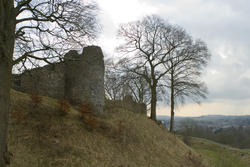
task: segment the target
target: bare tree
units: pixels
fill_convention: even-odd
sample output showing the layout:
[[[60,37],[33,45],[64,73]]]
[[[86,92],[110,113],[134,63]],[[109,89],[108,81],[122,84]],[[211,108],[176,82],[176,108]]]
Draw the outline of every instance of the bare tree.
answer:
[[[148,84],[151,94],[151,119],[156,120],[157,89],[159,85],[159,81],[168,73],[170,69],[166,69],[165,63],[167,63],[175,55],[171,54],[174,50],[182,48],[186,43],[190,41],[190,38],[183,29],[177,26],[173,26],[169,24],[165,21],[157,16],[148,16],[139,21],[133,22],[126,24],[121,25],[118,32],[118,36],[125,41],[117,48],[119,52],[125,53],[127,57],[121,61],[124,65],[124,69],[130,72],[132,72],[144,78]]]
[[[0,86],[0,166],[4,167],[6,163],[5,157],[7,144],[8,118],[10,105],[10,96],[11,74],[13,65],[21,63],[20,68],[28,64],[40,63],[35,61],[44,61],[47,63],[58,60],[61,54],[65,53],[66,50],[77,47],[82,46],[86,40],[84,39],[94,39],[97,31],[96,13],[97,9],[96,4],[90,3],[84,3],[80,0],[0,0],[0,81],[1,79]]]
[[[105,61],[105,88],[106,96],[108,99],[115,100],[120,100],[124,98],[126,96],[132,96],[134,101],[138,103],[143,103],[148,104],[149,100],[149,95],[150,91],[146,82],[145,79],[140,76],[136,75],[133,73],[125,71],[123,71],[119,63],[115,63],[111,60],[110,59]]]
[[[71,49],[80,49],[91,39],[95,38],[97,30],[97,26],[95,17],[97,6],[94,4],[86,4],[79,0],[44,0],[40,1],[34,0],[16,0],[16,9],[18,10],[16,18],[15,45],[14,59],[13,64],[19,64],[19,67],[25,67],[26,64],[35,65],[34,60],[44,61],[47,63],[58,60],[62,54]]]
[[[133,97],[136,102],[139,103],[145,103],[146,105],[150,104],[150,90],[148,86],[148,84],[144,78],[140,76],[135,75],[132,73],[128,74],[130,75],[127,74],[127,80],[130,93]]]
[[[121,73],[120,73],[115,69],[117,69],[117,65],[111,60],[109,59],[105,61],[105,80],[104,85],[105,91],[105,95],[107,99],[116,100],[121,100],[123,95],[122,96],[123,92],[122,90],[123,88],[125,83],[123,81]]]
[[[200,81],[203,68],[205,67],[210,57],[208,50],[205,43],[199,40],[195,41],[190,41],[185,47],[180,50],[175,50],[172,54],[179,55],[166,63],[166,69],[170,69],[169,74],[165,77],[167,82],[167,86],[170,92],[170,108],[171,112],[170,123],[170,132],[173,132],[174,126],[174,108],[179,102],[183,104],[186,98],[188,98],[199,104],[201,99],[206,99],[207,89],[204,83]]]

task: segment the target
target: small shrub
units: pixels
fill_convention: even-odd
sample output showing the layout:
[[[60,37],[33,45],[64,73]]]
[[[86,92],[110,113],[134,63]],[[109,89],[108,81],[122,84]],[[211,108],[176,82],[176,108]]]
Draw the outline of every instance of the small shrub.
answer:
[[[84,122],[88,127],[93,128],[97,128],[98,126],[98,124],[96,118],[92,115],[89,114],[84,117]]]
[[[16,122],[17,123],[22,123],[24,121],[25,115],[23,111],[16,111],[14,112],[13,112],[11,116]]]
[[[123,121],[120,120],[118,123],[118,130],[120,134],[124,131],[124,128]]]
[[[58,100],[59,107],[59,111],[62,116],[64,116],[69,113],[70,109],[70,105],[68,101],[65,99],[60,99],[62,100]]]
[[[94,129],[92,128],[97,128],[98,126],[97,120],[96,119],[94,115],[93,108],[93,106],[87,101],[85,101],[82,105],[80,112],[81,113],[81,117],[85,125],[86,124],[89,128]]]
[[[30,98],[33,104],[37,105],[41,103],[42,102],[42,98],[39,94],[35,93],[31,94],[30,93]]]
[[[88,101],[84,101],[84,103],[82,105],[80,112],[82,117],[83,117],[87,114],[91,114],[93,111],[92,112],[92,107],[90,103]]]
[[[126,143],[127,135],[127,131],[125,127],[123,119],[122,121],[121,119],[118,123],[118,129],[119,137],[123,145],[127,144]]]

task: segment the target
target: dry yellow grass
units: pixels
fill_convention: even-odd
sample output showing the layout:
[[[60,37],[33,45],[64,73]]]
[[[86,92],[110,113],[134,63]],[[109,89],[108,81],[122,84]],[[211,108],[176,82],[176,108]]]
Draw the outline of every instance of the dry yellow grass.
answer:
[[[58,110],[59,105],[55,99],[44,97],[39,105],[33,105],[29,95],[14,91],[11,92],[12,108],[9,127],[9,149],[13,156],[11,160],[11,167],[200,167],[205,166],[201,157],[177,138],[155,123],[144,116],[126,111],[117,109],[106,111],[107,115],[105,118],[97,118],[98,126],[92,127],[88,127],[80,118],[80,113],[71,107],[68,115],[62,116]]]

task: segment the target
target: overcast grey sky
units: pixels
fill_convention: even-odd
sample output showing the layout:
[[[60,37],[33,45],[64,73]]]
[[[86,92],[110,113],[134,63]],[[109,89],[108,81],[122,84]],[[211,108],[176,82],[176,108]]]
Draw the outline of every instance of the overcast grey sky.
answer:
[[[200,106],[189,104],[178,108],[177,115],[190,115],[194,116],[212,114],[222,114],[233,115],[250,114],[250,0],[125,0],[96,0],[101,10],[100,20],[103,25],[103,32],[100,37],[99,42],[105,53],[109,56],[115,56],[113,50],[117,43],[115,35],[119,24],[137,20],[147,15],[156,14],[167,20],[171,23],[180,25],[190,34],[195,38],[199,38],[206,42],[211,53],[212,57],[210,62],[204,73],[204,80],[207,84],[210,93],[207,100]],[[168,108],[164,107],[158,108],[158,114],[169,114]]]

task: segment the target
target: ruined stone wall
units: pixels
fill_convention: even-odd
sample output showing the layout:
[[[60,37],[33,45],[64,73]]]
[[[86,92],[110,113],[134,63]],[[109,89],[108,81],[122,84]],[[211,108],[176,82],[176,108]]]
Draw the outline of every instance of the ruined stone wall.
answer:
[[[51,65],[47,65],[43,67],[37,68],[30,70],[24,72],[23,74],[14,76],[13,79],[13,88],[20,91],[32,94],[36,94],[53,97],[58,98],[63,98],[64,96],[64,92],[65,84],[64,79],[65,81],[64,72],[64,63],[62,62],[63,63],[59,63]]]
[[[77,51],[71,51],[66,54],[63,62],[53,64],[38,68],[33,69],[25,72],[19,75],[13,75],[12,87],[17,90],[29,93],[36,93],[41,95],[53,97],[58,98],[67,98],[70,102],[74,104],[81,105],[84,101],[88,101],[90,103],[94,106],[94,110],[98,113],[102,113],[104,104],[104,67],[103,54],[101,48],[96,46],[89,46],[84,48],[82,54],[78,54]]]
[[[107,100],[106,98],[105,102],[105,106],[107,110],[116,108],[123,109],[136,113],[140,114],[147,115],[146,104],[142,103],[138,103],[133,101],[123,100]]]

